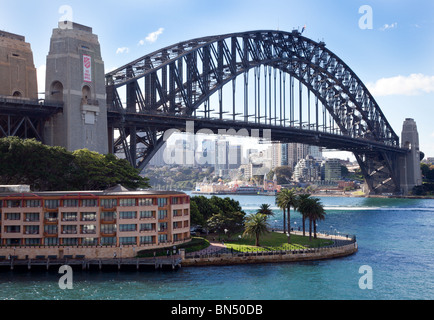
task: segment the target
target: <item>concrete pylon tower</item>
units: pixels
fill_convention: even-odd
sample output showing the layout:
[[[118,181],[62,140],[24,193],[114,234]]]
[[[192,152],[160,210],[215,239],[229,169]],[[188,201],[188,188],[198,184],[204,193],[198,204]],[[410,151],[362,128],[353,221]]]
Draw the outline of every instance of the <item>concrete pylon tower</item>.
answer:
[[[35,100],[38,98],[37,87],[37,80],[36,69],[34,65],[33,55],[30,44],[25,41],[25,37],[18,35],[1,31],[0,32],[0,95],[11,96],[18,98],[26,98]]]
[[[401,147],[409,150],[408,154],[403,157],[402,161],[400,177],[401,177],[401,188],[404,194],[408,194],[413,188],[413,187],[422,185],[422,176],[420,164],[421,160],[421,153],[419,147],[419,137],[416,122],[412,119],[407,118],[403,125],[401,144]]]
[[[47,57],[46,78],[46,91],[45,96],[47,101],[56,101],[63,102],[63,113],[56,115],[46,127],[45,135],[47,139],[47,144],[65,147],[69,152],[84,148],[104,154],[108,154],[107,112],[104,64],[101,55],[100,45],[97,36],[93,34],[91,28],[67,21],[59,23],[58,28],[54,29],[52,34],[49,53]]]

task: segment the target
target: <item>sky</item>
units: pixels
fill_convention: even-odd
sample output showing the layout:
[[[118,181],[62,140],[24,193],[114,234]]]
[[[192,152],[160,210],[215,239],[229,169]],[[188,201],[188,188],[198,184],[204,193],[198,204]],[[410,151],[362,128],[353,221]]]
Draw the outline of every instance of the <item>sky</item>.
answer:
[[[44,73],[51,35],[59,20],[68,20],[91,27],[99,39],[106,71],[110,71],[156,50],[186,40],[206,36],[256,30],[275,30],[290,31],[307,26],[303,35],[317,41],[324,41],[327,47],[344,61],[368,87],[394,130],[400,137],[403,121],[407,118],[413,118],[418,126],[421,150],[428,158],[434,156],[434,1],[408,0],[307,0],[303,1],[281,0],[136,0],[113,1],[49,0],[0,0],[0,30],[23,35],[32,47],[35,66],[38,70],[39,91],[44,92]]]

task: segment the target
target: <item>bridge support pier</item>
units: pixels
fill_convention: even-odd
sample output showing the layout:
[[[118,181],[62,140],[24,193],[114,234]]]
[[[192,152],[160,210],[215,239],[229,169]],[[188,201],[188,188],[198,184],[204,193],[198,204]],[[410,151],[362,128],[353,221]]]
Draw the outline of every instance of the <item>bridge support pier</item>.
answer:
[[[415,186],[419,186],[422,185],[422,175],[421,170],[420,163],[423,158],[420,151],[419,146],[419,137],[416,122],[412,119],[408,118],[404,121],[401,140],[401,147],[407,149],[408,149],[408,153],[400,158],[399,169],[400,167],[401,185],[401,189],[403,194],[409,194]]]

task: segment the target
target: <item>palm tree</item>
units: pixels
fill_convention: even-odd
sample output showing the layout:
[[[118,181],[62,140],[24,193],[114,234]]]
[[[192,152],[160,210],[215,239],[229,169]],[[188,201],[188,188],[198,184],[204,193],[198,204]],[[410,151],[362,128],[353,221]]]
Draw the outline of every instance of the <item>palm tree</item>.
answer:
[[[297,197],[294,190],[284,189],[277,195],[276,201],[277,205],[281,208],[283,209],[284,221],[284,231],[286,234],[285,217],[285,210],[287,214],[287,215],[288,239],[288,243],[290,243],[290,209],[291,207],[295,208],[297,205]]]
[[[302,203],[312,195],[308,194],[299,194],[297,200],[297,208],[298,210],[301,203]],[[303,236],[305,236],[305,221],[307,217],[304,213],[299,210],[299,211],[302,215],[302,220]]]
[[[325,220],[325,217],[326,213],[324,207],[318,198],[315,198],[315,204],[313,209],[314,209],[311,214],[311,217],[314,229],[314,236],[315,240],[317,238],[316,221],[320,220],[321,221]]]
[[[273,216],[274,214],[272,210],[270,209],[270,205],[268,204],[263,204],[259,206],[261,207],[257,210],[257,213],[260,213],[266,215],[268,217]]]
[[[257,213],[257,214],[249,216],[246,220],[245,225],[245,229],[243,235],[255,237],[255,246],[259,247],[260,245],[260,236],[263,234],[268,233],[268,226],[269,228],[267,217],[266,215],[259,213]]]
[[[325,211],[323,206],[318,198],[312,198],[308,197],[299,202],[298,208],[301,214],[305,217],[309,219],[309,239],[311,242],[312,236],[312,223],[314,226],[314,238],[317,238],[316,233],[316,220],[325,220]]]

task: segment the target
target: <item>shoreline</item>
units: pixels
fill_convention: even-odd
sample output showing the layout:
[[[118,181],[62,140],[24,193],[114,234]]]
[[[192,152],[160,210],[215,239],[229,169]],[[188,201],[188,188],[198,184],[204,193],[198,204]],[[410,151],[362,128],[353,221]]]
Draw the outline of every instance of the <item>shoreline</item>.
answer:
[[[378,198],[401,199],[434,199],[434,196],[416,196],[382,195],[362,195],[344,194],[318,193],[312,193],[311,195],[315,197],[335,197],[358,198]],[[202,193],[190,191],[182,191],[185,192],[190,192],[192,196],[259,196],[267,196],[274,197],[277,195],[257,194],[245,194],[239,193],[241,194],[231,193]]]

